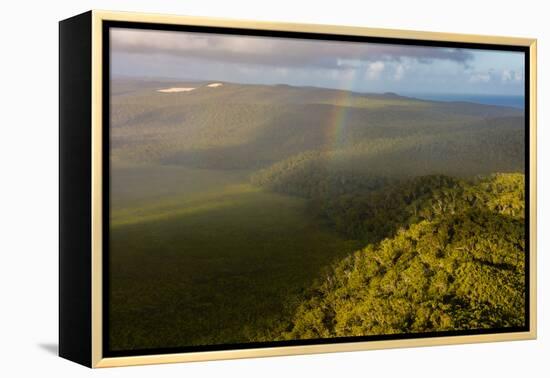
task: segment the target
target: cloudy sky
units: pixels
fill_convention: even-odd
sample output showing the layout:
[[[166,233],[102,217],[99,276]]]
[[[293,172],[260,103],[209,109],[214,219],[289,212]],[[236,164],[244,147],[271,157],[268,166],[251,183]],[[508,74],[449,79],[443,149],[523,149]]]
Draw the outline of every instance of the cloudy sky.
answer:
[[[210,80],[246,83],[283,84],[337,88],[366,92],[375,92],[464,94],[493,94],[522,95],[524,86],[524,62],[523,53],[485,50],[459,49],[348,42],[341,42],[196,33],[112,28],[111,33],[111,68],[114,77],[128,76],[154,78],[176,78],[184,80]]]

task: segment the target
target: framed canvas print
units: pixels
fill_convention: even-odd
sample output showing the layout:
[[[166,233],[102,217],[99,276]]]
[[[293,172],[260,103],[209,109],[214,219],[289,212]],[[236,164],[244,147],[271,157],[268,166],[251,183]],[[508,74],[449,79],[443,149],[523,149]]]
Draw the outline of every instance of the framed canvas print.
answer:
[[[316,25],[282,24],[188,17],[92,11],[60,22],[60,356],[90,367],[99,367],[416,346],[528,339],[536,338],[536,165],[536,40],[527,39]]]

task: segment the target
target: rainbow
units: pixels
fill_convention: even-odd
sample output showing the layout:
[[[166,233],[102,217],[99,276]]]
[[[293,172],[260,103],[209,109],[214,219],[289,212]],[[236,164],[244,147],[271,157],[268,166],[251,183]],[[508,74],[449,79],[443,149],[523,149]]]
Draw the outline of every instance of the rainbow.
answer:
[[[327,120],[327,124],[324,128],[325,138],[325,144],[323,150],[324,153],[328,154],[329,152],[337,150],[342,147],[345,142],[345,133],[347,124],[347,120],[351,103],[352,91],[357,75],[358,69],[352,69],[347,76],[342,89],[337,91],[333,109]]]

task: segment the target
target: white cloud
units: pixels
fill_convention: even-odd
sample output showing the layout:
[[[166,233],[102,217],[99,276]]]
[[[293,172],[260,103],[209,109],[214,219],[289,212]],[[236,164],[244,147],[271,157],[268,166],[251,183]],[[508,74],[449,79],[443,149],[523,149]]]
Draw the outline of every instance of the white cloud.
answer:
[[[405,65],[401,64],[398,64],[395,69],[394,75],[393,76],[394,80],[398,81],[402,79],[404,75],[406,69]]]
[[[285,77],[288,76],[289,72],[289,69],[285,67],[278,67],[274,69],[277,75]]]
[[[366,73],[366,77],[369,79],[376,79],[380,77],[385,68],[385,66],[384,62],[380,61],[375,61],[377,62],[370,63],[368,66]]]
[[[276,66],[314,66],[328,68],[360,68],[370,63],[383,62],[398,62],[406,58],[422,63],[428,64],[434,61],[450,61],[460,64],[466,64],[474,59],[473,50],[436,47],[373,43],[365,43],[303,39],[262,37],[185,32],[113,28],[109,33],[112,52],[149,55],[156,54],[175,57]]]
[[[503,83],[512,82],[520,82],[523,80],[523,76],[520,72],[512,70],[503,70],[501,75],[501,79]]]
[[[485,72],[477,72],[470,75],[469,82],[474,83],[486,83],[490,81],[491,79],[491,75],[489,72],[483,73]]]
[[[348,68],[358,68],[364,65],[364,61],[357,59],[347,59],[337,58],[337,67]]]

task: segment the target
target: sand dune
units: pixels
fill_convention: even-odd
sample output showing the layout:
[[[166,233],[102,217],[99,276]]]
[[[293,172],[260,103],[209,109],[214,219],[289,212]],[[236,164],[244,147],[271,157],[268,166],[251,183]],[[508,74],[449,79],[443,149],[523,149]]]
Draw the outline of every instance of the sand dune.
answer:
[[[171,87],[173,88],[161,89],[157,90],[157,92],[168,93],[184,92],[188,92],[193,90],[197,88],[189,87]]]

